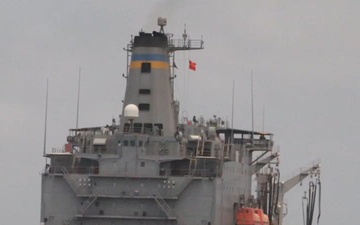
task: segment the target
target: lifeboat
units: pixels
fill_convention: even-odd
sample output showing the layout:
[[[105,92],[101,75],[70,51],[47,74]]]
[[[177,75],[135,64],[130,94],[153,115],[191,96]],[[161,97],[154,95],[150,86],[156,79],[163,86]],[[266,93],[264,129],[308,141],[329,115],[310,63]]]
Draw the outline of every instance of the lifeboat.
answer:
[[[239,225],[261,225],[261,221],[260,216],[259,214],[255,213],[255,210],[259,210],[257,209],[244,207],[239,209],[236,215],[236,224]]]
[[[269,219],[267,215],[265,214],[264,213],[262,209],[255,209],[254,212],[259,215],[260,219],[260,224],[263,225],[269,225]]]

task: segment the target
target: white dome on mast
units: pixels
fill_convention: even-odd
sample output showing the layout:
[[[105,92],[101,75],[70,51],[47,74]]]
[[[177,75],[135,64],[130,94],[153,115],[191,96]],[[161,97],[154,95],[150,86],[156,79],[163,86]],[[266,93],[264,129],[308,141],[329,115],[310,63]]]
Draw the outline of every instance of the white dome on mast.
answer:
[[[124,114],[125,118],[132,119],[138,118],[139,116],[139,110],[137,106],[133,104],[128,104],[125,108],[124,110]]]

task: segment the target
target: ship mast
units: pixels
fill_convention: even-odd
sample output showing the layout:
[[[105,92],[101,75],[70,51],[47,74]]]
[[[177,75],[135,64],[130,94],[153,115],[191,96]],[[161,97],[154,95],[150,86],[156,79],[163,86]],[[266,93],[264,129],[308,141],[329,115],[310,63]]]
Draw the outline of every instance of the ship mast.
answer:
[[[169,39],[169,52],[170,56],[173,60],[172,67],[172,76],[171,80],[172,92],[173,99],[174,97],[174,80],[176,76],[174,72],[174,68],[176,68],[175,59],[175,52],[178,51],[183,51],[200,50],[204,49],[203,43],[204,45],[204,43],[202,39],[189,39],[188,36],[186,28],[186,23],[184,26],[184,32],[182,35],[182,39],[172,39],[170,38],[174,35],[170,34],[167,34],[167,35]],[[161,29],[160,32],[163,28],[161,25]]]

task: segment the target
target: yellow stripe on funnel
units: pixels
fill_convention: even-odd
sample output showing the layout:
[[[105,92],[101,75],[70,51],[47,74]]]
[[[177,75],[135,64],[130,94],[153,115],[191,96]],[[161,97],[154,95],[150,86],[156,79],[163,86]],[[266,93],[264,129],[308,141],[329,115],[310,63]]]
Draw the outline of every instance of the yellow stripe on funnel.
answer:
[[[170,67],[170,64],[168,62],[158,61],[132,61],[130,65],[130,68],[133,69],[141,68],[141,64],[145,62],[147,63],[151,63],[151,68],[154,69],[166,69]]]

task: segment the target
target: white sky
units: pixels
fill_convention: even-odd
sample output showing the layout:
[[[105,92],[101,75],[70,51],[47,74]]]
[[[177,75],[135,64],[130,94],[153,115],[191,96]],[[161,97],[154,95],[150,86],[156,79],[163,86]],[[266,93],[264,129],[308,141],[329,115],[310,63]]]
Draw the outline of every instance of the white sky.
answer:
[[[112,117],[121,113],[125,82],[121,75],[126,69],[126,54],[122,49],[129,42],[131,34],[136,34],[142,28],[148,31],[157,30],[156,20],[159,15],[168,17],[168,25],[165,29],[180,38],[185,23],[191,38],[204,38],[205,50],[178,54],[176,63],[178,67],[176,83],[177,98],[181,101],[181,109],[191,115],[231,117],[231,94],[232,80],[236,82],[235,128],[251,129],[250,86],[250,74],[252,69],[254,76],[255,104],[255,128],[262,130],[262,110],[265,105],[265,130],[275,133],[275,141],[280,146],[282,175],[290,174],[299,167],[316,158],[322,158],[322,213],[321,224],[353,224],[360,200],[358,175],[360,170],[359,158],[357,152],[359,131],[360,95],[360,60],[359,1],[272,1],[202,0],[194,1],[156,0],[98,1],[89,0],[75,1],[65,0],[51,1],[1,0],[0,5],[0,110],[0,194],[1,224],[40,224],[40,172],[44,165],[42,156],[46,79],[50,81],[48,123],[48,151],[65,143],[68,128],[75,127],[78,68],[82,66],[82,77],[80,115],[79,126],[93,126],[109,124]],[[286,224],[302,225],[301,198],[309,183],[307,179],[303,186],[294,188],[287,196],[289,212],[285,220]],[[190,59],[198,63],[197,72],[188,71],[186,62]]]

